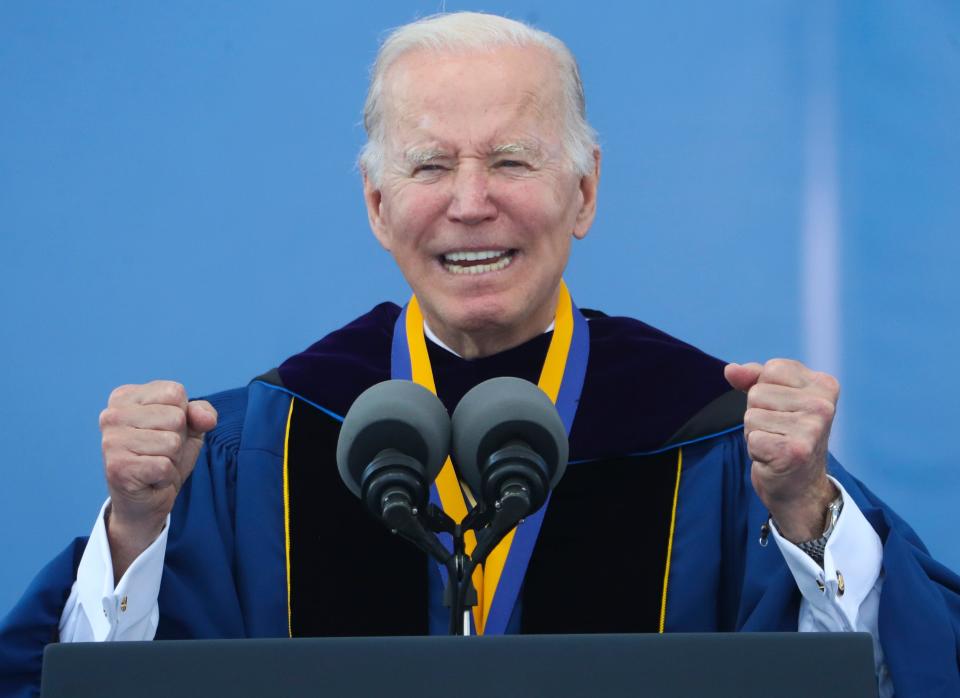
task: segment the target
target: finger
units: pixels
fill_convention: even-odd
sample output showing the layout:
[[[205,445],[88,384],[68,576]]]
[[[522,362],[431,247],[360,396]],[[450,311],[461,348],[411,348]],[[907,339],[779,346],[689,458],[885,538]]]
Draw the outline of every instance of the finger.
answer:
[[[187,426],[187,414],[182,408],[175,406],[162,404],[138,405],[109,406],[100,414],[100,428],[104,429],[115,426],[128,426],[143,429],[151,429],[173,431],[185,431]]]
[[[809,438],[798,438],[794,435],[782,435],[760,430],[754,430],[747,435],[748,450],[752,459],[768,467],[773,474],[788,472],[798,464],[810,463],[815,457],[817,452],[816,440]]]
[[[183,435],[179,432],[164,430],[140,429],[133,427],[114,427],[103,433],[103,451],[111,456],[126,451],[137,455],[150,456],[164,456],[176,460],[179,456],[184,440]]]
[[[787,452],[789,439],[783,435],[760,430],[755,430],[746,435],[749,454],[752,460],[767,465],[775,461],[782,460]]]
[[[839,383],[836,378],[828,374],[811,370],[798,362],[786,360],[773,360],[766,365],[758,381],[757,386],[778,386],[800,391],[819,398],[828,400],[836,405],[840,390]]]
[[[198,400],[189,402],[186,414],[187,414],[189,433],[191,437],[198,436],[211,430],[216,427],[218,419],[218,414],[215,408],[208,402],[204,400]]]
[[[107,464],[107,479],[109,484],[113,489],[121,492],[128,496],[142,495],[147,489],[161,489],[172,485],[178,492],[182,485],[184,478],[170,458],[159,456],[140,456],[131,454],[127,459],[115,459]]]
[[[748,434],[755,430],[788,436],[795,439],[805,439],[809,441],[816,441],[829,432],[829,420],[824,419],[817,415],[804,412],[784,412],[751,407],[746,410],[744,417],[745,434]]]
[[[151,481],[149,486],[153,489],[162,489],[168,487],[173,487],[177,493],[182,487],[185,478],[182,473],[170,459],[164,458],[160,458],[155,461],[151,460],[148,466],[145,466],[144,471],[146,475]]]
[[[753,407],[784,412],[804,412],[826,416],[831,418],[835,409],[835,402],[829,398],[819,395],[817,391],[793,388],[770,383],[759,383],[748,390],[747,408]]]
[[[204,434],[216,427],[218,416],[216,410],[209,402],[203,401],[190,402],[188,407],[189,429],[178,466],[184,479],[192,472],[197,460],[204,441]]]
[[[810,382],[810,378],[813,372],[798,361],[786,359],[772,359],[765,363],[757,382],[764,384],[772,384],[796,388],[803,388]]]
[[[833,376],[827,373],[813,371],[811,379],[811,386],[816,393],[829,400],[835,405],[839,399],[840,391],[840,385],[838,380]]]
[[[108,406],[115,406],[141,404],[164,404],[186,408],[188,400],[186,390],[182,384],[172,381],[157,380],[143,385],[128,385],[120,386],[112,392],[108,402]]]
[[[759,408],[749,407],[744,414],[744,428],[747,435],[757,430],[781,435],[787,435],[796,430],[797,417],[795,413],[787,413]]]
[[[738,390],[745,392],[751,388],[757,381],[763,368],[759,363],[750,363],[744,364],[730,363],[725,366],[724,371],[725,378],[732,387]]]

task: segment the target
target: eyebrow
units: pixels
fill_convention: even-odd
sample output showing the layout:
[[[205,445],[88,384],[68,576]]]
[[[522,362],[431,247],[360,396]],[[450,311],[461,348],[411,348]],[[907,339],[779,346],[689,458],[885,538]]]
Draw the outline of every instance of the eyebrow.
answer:
[[[450,157],[449,153],[441,149],[435,148],[410,148],[404,152],[404,160],[409,164],[413,166],[424,164],[434,160]]]
[[[406,163],[413,167],[426,164],[436,160],[448,159],[453,157],[448,151],[441,148],[425,148],[413,147],[405,150],[403,158]],[[523,155],[533,158],[542,157],[543,151],[539,143],[532,141],[517,141],[497,145],[492,148],[491,154],[495,156],[500,155]]]
[[[518,154],[534,157],[542,155],[542,149],[537,142],[520,141],[518,142],[508,143],[496,146],[492,149],[495,155],[511,154],[515,155]]]

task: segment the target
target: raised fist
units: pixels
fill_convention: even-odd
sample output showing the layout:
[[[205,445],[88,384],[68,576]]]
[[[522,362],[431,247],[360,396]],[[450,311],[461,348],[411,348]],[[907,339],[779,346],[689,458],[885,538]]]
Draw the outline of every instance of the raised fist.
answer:
[[[217,425],[217,412],[207,401],[189,402],[183,385],[169,381],[154,381],[143,385],[124,385],[114,390],[100,416],[105,473],[111,502],[107,528],[114,562],[115,580],[119,580],[126,568],[160,533],[181,487],[194,468],[205,434]]]
[[[832,375],[811,370],[798,361],[775,358],[763,364],[727,364],[724,375],[732,386],[747,393],[747,407],[744,417],[744,433],[752,462],[751,479],[755,490],[770,512],[781,534],[795,542],[817,538],[822,534],[828,505],[836,495],[836,489],[826,476],[828,441],[839,395],[839,384]]]

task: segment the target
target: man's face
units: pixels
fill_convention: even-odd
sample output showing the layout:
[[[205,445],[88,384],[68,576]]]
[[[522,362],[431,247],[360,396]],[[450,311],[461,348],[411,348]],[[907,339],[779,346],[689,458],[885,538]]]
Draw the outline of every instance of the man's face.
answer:
[[[465,355],[482,355],[512,346],[544,331],[553,318],[559,282],[568,259],[572,237],[584,237],[593,219],[598,170],[583,179],[574,173],[562,145],[561,88],[555,63],[544,49],[507,47],[488,52],[441,54],[415,51],[402,56],[389,70],[385,86],[386,157],[379,188],[365,177],[365,193],[372,227],[381,244],[390,251],[420,301],[428,325],[446,342]]]

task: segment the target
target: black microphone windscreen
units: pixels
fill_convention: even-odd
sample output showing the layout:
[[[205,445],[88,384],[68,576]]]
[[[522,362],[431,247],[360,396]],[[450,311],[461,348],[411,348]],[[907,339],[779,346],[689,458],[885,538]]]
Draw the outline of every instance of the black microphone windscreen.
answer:
[[[560,481],[567,464],[569,445],[566,430],[555,407],[547,395],[533,383],[514,377],[501,377],[488,380],[474,387],[461,399],[452,416],[453,459],[458,472],[476,495],[481,492],[481,468],[489,456],[512,440],[524,441],[545,461],[551,490]]]
[[[428,483],[436,478],[448,455],[450,443],[450,417],[440,400],[426,388],[407,380],[388,380],[370,387],[357,398],[347,413],[341,428],[337,446],[337,465],[344,483],[357,497],[361,496],[361,477],[365,468],[385,449],[395,449],[418,460],[427,469]]]

